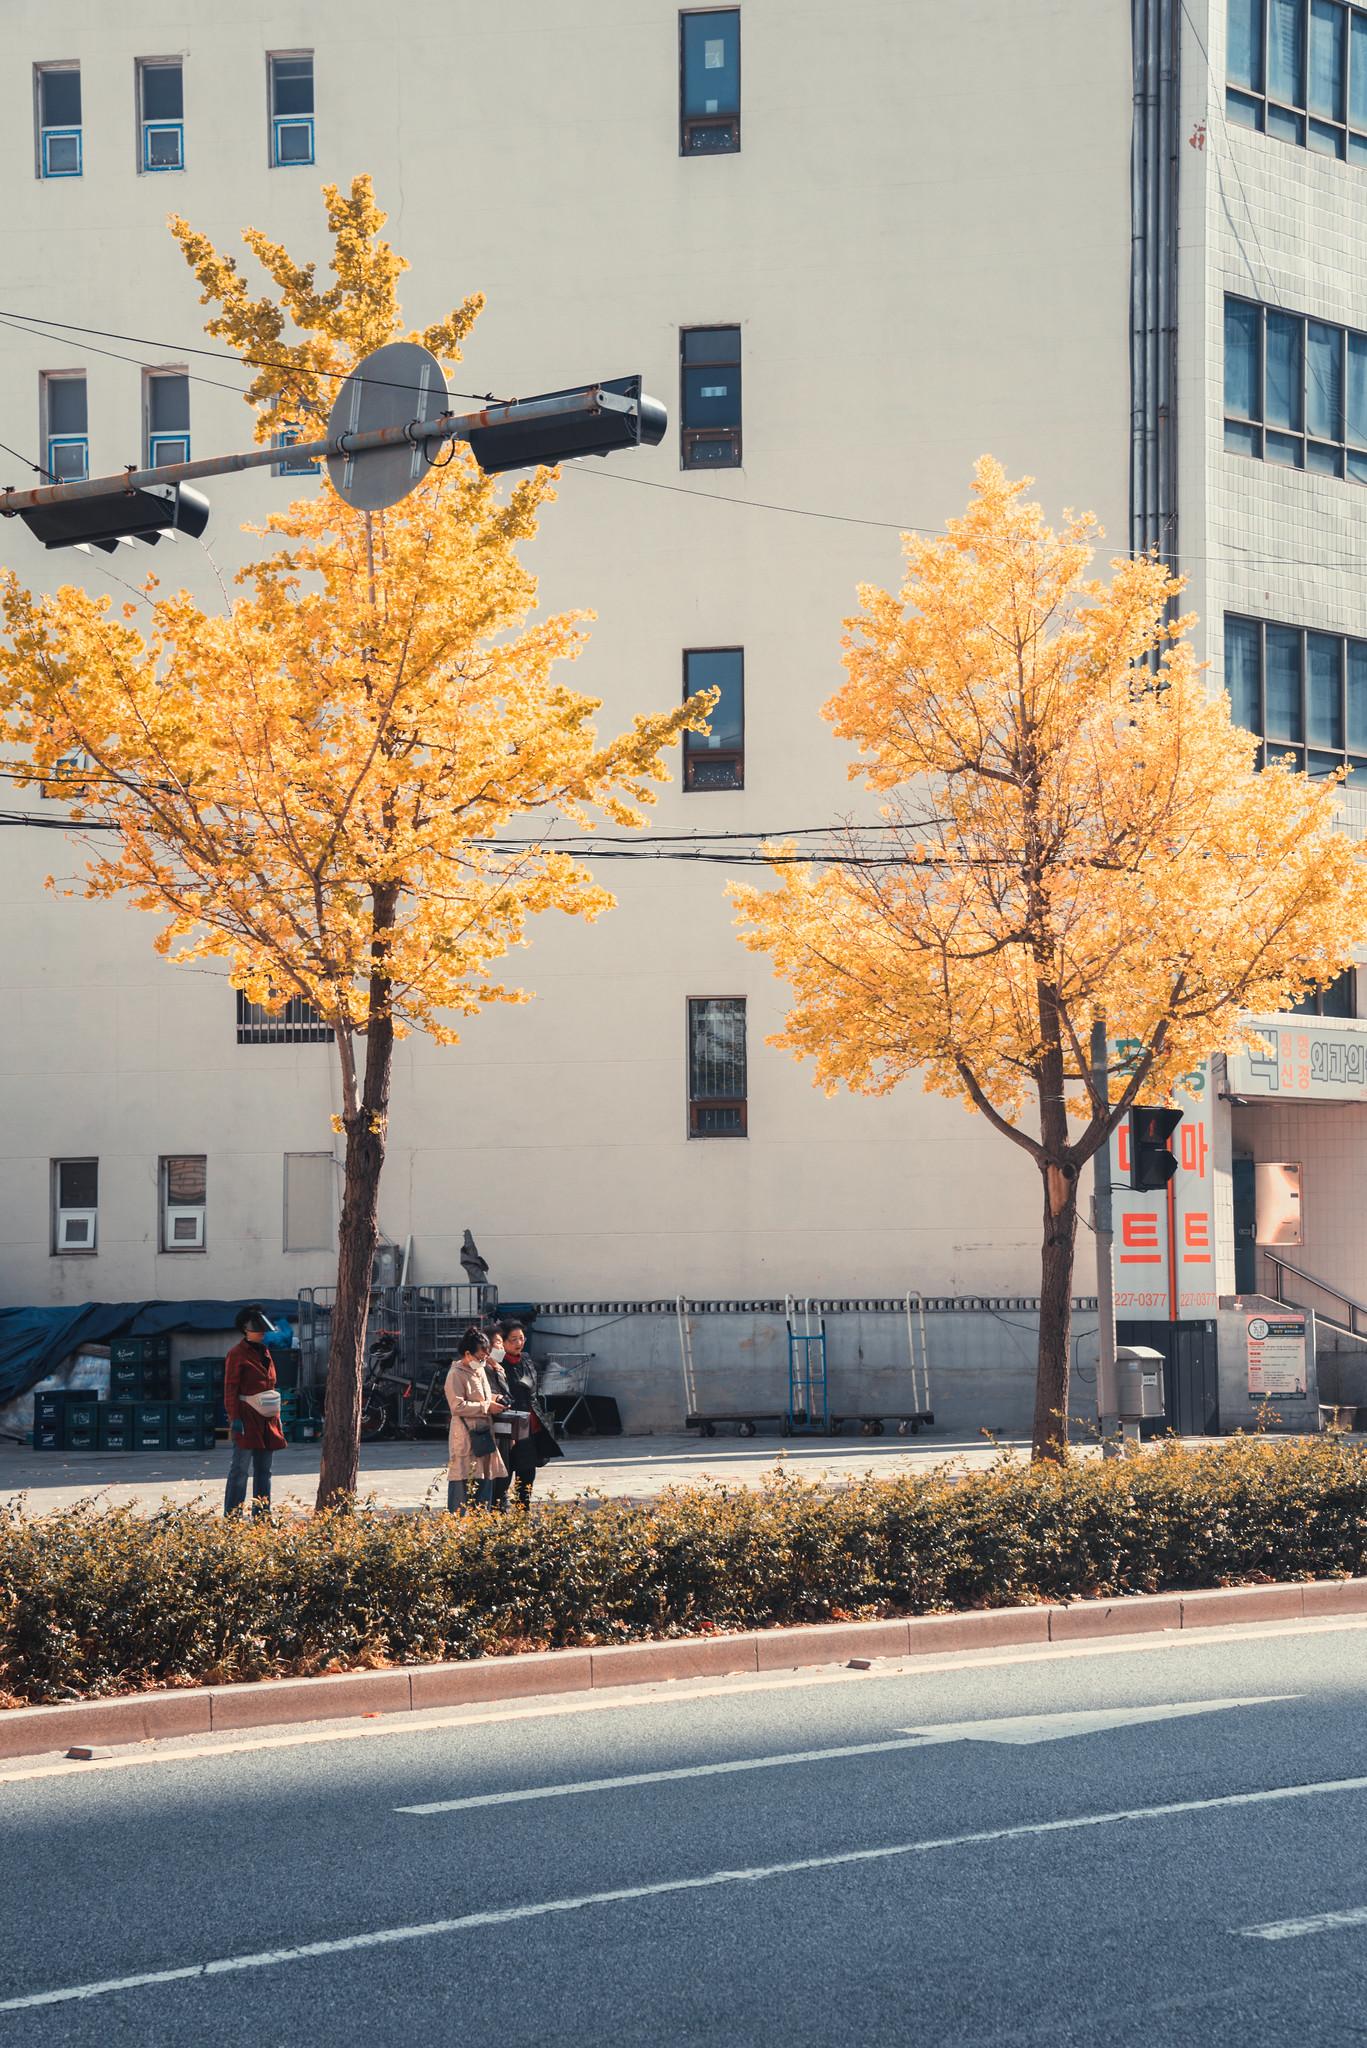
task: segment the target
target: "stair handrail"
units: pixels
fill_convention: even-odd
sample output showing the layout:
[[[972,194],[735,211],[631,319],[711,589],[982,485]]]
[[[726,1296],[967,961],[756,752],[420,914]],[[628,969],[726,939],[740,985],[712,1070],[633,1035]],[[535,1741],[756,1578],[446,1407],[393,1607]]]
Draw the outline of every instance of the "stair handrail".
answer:
[[[1268,1246],[1259,1247],[1277,1273],[1276,1300],[1290,1307],[1283,1289],[1282,1275],[1289,1273],[1302,1282],[1316,1288],[1348,1310],[1347,1327],[1351,1335],[1367,1338],[1367,1333],[1358,1329],[1358,1316],[1367,1317],[1367,1305],[1348,1295],[1340,1288],[1280,1257]]]

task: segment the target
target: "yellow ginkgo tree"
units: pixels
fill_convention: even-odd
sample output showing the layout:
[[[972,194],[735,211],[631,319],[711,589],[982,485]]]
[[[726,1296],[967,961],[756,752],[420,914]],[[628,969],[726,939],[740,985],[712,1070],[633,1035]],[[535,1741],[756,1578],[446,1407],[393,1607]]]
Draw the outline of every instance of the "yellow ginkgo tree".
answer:
[[[1231,725],[1227,698],[1210,692],[1172,605],[1182,586],[1154,559],[1114,561],[1108,583],[1090,576],[1097,526],[1071,514],[1057,533],[995,461],[982,460],[969,509],[938,539],[905,538],[906,576],[898,596],[866,585],[844,643],[847,679],[824,711],[836,734],[862,756],[848,771],[882,800],[878,828],[844,831],[826,863],[783,865],[775,888],[735,887],[746,945],[769,955],[796,998],[776,1043],[813,1062],[817,1084],[878,1096],[916,1072],[926,1089],[959,1099],[1035,1162],[1042,1190],[1042,1260],[1034,1454],[1058,1457],[1067,1438],[1070,1312],[1080,1170],[1136,1100],[1163,1101],[1201,1060],[1250,1039],[1246,1015],[1277,1011],[1338,974],[1367,935],[1367,865],[1342,825],[1336,787],[1275,762],[1256,770],[1257,739]],[[1090,1070],[1089,1043],[1094,1023],[1143,1049],[1103,1079]]]
[[[591,723],[598,704],[562,679],[584,640],[583,615],[535,616],[536,582],[518,557],[552,491],[553,473],[538,472],[501,495],[460,446],[400,505],[374,517],[349,510],[326,481],[257,531],[263,546],[221,613],[149,583],[145,609],[70,586],[42,596],[4,579],[0,695],[12,773],[48,782],[74,749],[87,757],[72,823],[87,829],[86,895],[126,898],[163,919],[155,945],[174,961],[222,959],[235,986],[267,1009],[301,998],[332,1028],[339,1063],[345,1162],[335,1309],[331,1329],[319,1503],[355,1489],[361,1371],[395,1037],[414,1029],[453,1044],[459,1018],[525,995],[499,978],[498,964],[544,910],[593,920],[613,902],[581,862],[553,846],[554,819],[638,824],[681,729],[704,723],[705,696],[602,742]],[[245,237],[277,291],[253,299],[235,265],[180,222],[172,225],[216,314],[208,325],[254,365],[259,438],[289,420],[320,431],[341,374],[370,349],[406,335],[395,290],[404,264],[378,236],[385,219],[363,178],[346,195],[326,189],[335,282],[326,288],[257,233]],[[417,337],[451,363],[480,305],[472,300]]]

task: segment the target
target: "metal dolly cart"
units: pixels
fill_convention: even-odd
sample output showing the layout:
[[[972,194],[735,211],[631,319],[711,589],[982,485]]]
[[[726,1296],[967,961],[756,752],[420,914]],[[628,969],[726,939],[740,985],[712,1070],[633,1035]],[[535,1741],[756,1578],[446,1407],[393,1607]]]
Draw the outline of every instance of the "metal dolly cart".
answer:
[[[785,1436],[800,1433],[830,1433],[832,1424],[830,1416],[825,1317],[808,1297],[799,1301],[787,1298],[788,1391],[787,1411],[780,1419],[780,1432]]]
[[[841,1407],[831,1415],[830,1432],[838,1435],[848,1426],[856,1426],[863,1435],[882,1436],[890,1423],[895,1425],[897,1435],[917,1435],[921,1427],[934,1427],[934,1414],[930,1404],[929,1370],[924,1301],[919,1295],[907,1295],[901,1304],[906,1323],[911,1405],[847,1410]]]
[[[675,1300],[685,1397],[685,1426],[713,1439],[723,1427],[746,1439],[755,1437],[760,1423],[775,1423],[782,1435],[825,1432],[835,1436],[853,1428],[868,1436],[881,1436],[891,1424],[899,1435],[908,1436],[933,1426],[924,1300],[917,1294],[866,1304],[884,1313],[900,1313],[906,1322],[908,1365],[882,1369],[895,1374],[900,1384],[886,1405],[831,1406],[825,1323],[822,1304],[810,1298],[786,1298],[788,1369],[787,1405],[783,1409],[751,1407],[721,1411],[700,1406],[693,1354],[693,1328],[684,1296]]]
[[[754,1438],[760,1421],[781,1423],[782,1417],[777,1409],[770,1412],[750,1410],[739,1413],[705,1413],[700,1410],[693,1353],[692,1326],[685,1297],[679,1296],[675,1301],[685,1393],[685,1428],[697,1428],[701,1437],[716,1438],[719,1425],[734,1426],[740,1438]]]

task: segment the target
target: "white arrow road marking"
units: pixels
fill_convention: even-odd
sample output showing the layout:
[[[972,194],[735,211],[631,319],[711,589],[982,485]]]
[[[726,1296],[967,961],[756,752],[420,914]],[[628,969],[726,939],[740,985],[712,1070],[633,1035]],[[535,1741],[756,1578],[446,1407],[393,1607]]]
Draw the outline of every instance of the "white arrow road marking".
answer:
[[[589,1908],[874,1863],[956,1849],[981,1847],[1126,1823],[1140,1823],[1194,1814],[1367,1790],[1367,1776],[1093,1814],[845,1852],[532,1903],[420,1924],[384,1929],[272,1951],[258,1952],[0,2000],[0,2014],[76,2001],[173,1982],[207,1978],[536,1919]]]
[[[1277,1922],[1231,1930],[1241,1936],[1271,1941],[1279,1941],[1336,1929],[1367,1925],[1367,1906]]]
[[[963,1741],[975,1741],[1015,1745],[1031,1745],[1058,1739],[1083,1736],[1112,1729],[1298,1699],[1303,1695],[1279,1695],[1258,1697],[1240,1697],[1069,1712],[936,1725],[904,1733],[919,1736],[924,1745]]]
[[[1295,1699],[1299,1694],[1167,1704],[949,1724],[901,1732],[900,1739],[653,1771],[601,1779],[481,1794],[396,1807],[395,1811],[423,1816],[612,1791],[649,1785],[824,1762],[970,1740],[1011,1744],[1029,1744],[1090,1734],[1109,1728]]]

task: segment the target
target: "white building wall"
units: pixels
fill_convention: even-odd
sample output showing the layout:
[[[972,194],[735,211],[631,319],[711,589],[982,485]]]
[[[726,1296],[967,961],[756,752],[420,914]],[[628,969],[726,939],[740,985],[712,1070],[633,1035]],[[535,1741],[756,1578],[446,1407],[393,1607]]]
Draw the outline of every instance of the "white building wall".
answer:
[[[204,340],[196,287],[162,224],[173,207],[227,248],[251,222],[299,254],[324,255],[319,185],[369,169],[410,272],[404,308],[419,325],[478,287],[490,297],[456,384],[519,393],[638,368],[675,412],[679,326],[738,322],[743,330],[744,469],[681,475],[675,429],[660,449],[568,472],[531,557],[547,607],[590,606],[599,617],[577,679],[604,698],[604,725],[676,699],[683,647],[738,643],[746,649],[746,790],[660,796],[657,828],[770,831],[823,822],[857,801],[819,709],[840,680],[839,637],[860,580],[897,581],[899,526],[937,527],[966,500],[973,460],[986,449],[1035,478],[1047,507],[1094,506],[1119,553],[1127,546],[1130,51],[1127,0],[873,0],[743,0],[741,153],[686,161],[677,152],[677,10],[663,0],[599,0],[586,19],[540,0],[507,0],[497,11],[430,0],[329,4],[9,0],[0,95],[3,308],[111,332],[43,339],[0,324],[0,441],[35,450],[40,370],[86,369],[96,472],[137,459],[141,365],[181,366],[240,390],[237,366],[183,352]],[[763,1037],[781,1021],[782,989],[735,941],[718,868],[654,864],[603,869],[621,907],[594,929],[547,922],[516,966],[537,1002],[475,1021],[454,1051],[411,1039],[398,1052],[382,1227],[414,1245],[414,1278],[450,1278],[468,1225],[507,1294],[545,1296],[1035,1291],[1039,1192],[1029,1164],[957,1107],[905,1088],[888,1101],[827,1100]],[[326,1148],[336,1093],[328,1048],[239,1048],[225,982],[157,962],[146,915],[46,897],[43,875],[75,873],[79,853],[58,834],[12,829],[0,836],[0,940],[12,983],[0,1030],[7,1100],[0,1192],[0,1295],[11,1301],[286,1292],[331,1278],[328,1255],[281,1252],[282,1154]],[[749,998],[750,1137],[694,1143],[686,1139],[685,999],[724,993]],[[76,58],[83,68],[85,176],[46,183],[33,177],[30,65]],[[134,59],[184,54],[187,170],[158,178],[136,172]],[[318,165],[312,170],[267,167],[266,51],[315,51]],[[94,1260],[50,1255],[49,1160],[93,1154],[101,1159],[100,1251]],[[208,1154],[207,1249],[171,1257],[157,1253],[156,1160],[179,1151]],[[212,557],[226,580],[248,552],[237,525],[284,501],[292,485],[256,475],[213,485]],[[230,390],[191,385],[195,452],[246,445],[249,417]],[[78,577],[123,598],[98,565],[50,555],[9,524],[4,559],[35,586]],[[221,603],[212,564],[184,544],[156,570]],[[123,550],[109,569],[136,578],[148,559]],[[1269,473],[1264,488],[1333,488]]]

